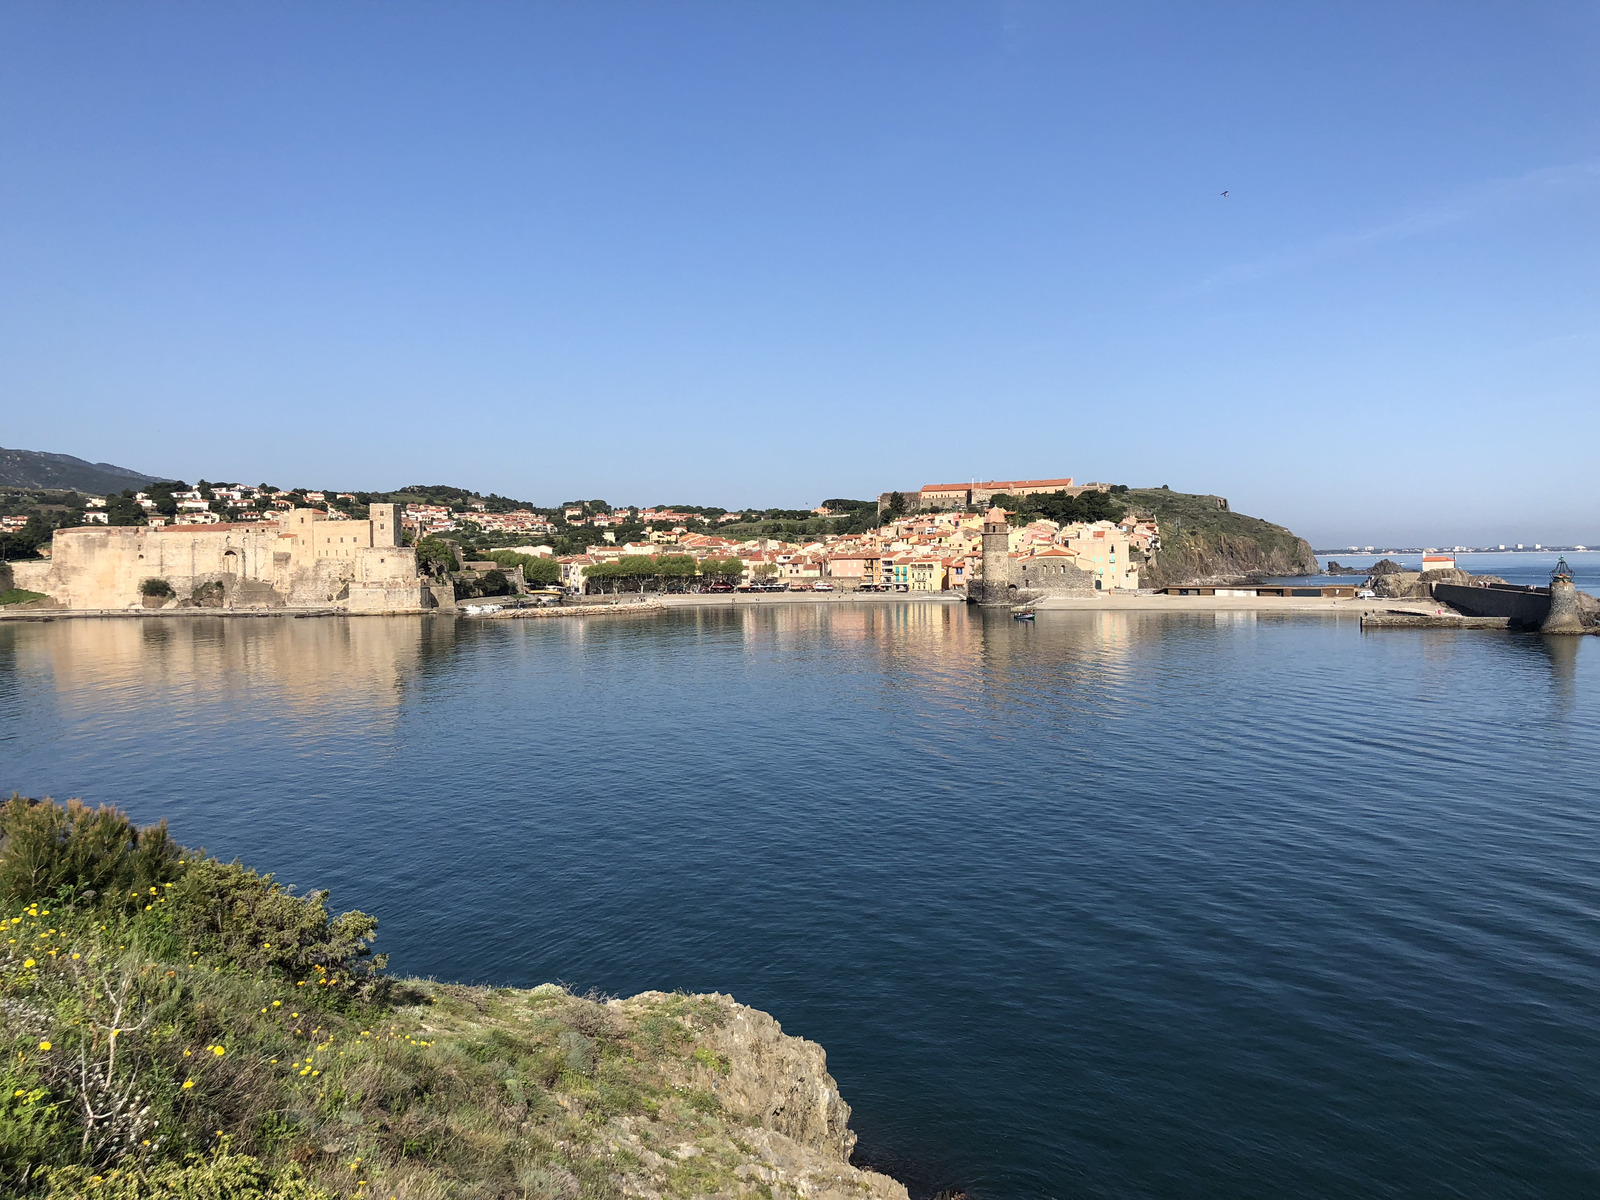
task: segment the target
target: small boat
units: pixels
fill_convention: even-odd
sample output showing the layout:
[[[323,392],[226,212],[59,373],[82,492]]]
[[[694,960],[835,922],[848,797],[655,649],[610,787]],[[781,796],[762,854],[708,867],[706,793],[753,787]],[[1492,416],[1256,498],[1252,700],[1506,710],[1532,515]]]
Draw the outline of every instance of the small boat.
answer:
[[[1013,619],[1021,621],[1031,621],[1035,619],[1035,612],[1031,610],[1025,610],[1021,611],[1013,612]]]

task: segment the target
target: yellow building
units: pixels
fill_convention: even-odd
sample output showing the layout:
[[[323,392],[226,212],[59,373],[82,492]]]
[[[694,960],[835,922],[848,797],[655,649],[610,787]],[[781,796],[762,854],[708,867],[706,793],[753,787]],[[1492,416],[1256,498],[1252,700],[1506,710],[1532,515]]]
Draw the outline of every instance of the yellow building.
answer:
[[[945,562],[938,558],[911,559],[906,568],[908,589],[913,592],[936,592],[946,590],[948,586],[948,573]]]

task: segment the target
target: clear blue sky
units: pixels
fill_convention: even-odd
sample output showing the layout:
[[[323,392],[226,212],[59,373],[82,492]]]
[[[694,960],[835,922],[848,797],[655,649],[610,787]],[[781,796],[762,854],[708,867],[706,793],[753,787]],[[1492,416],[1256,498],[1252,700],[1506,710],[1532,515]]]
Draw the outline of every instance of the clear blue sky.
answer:
[[[0,444],[61,451],[168,475],[367,488],[445,481],[532,499],[799,505],[958,478],[1057,475],[1225,493],[1238,509],[1283,521],[1317,542],[1600,541],[1600,8],[1595,3],[1045,3],[90,4],[10,2],[0,9]]]

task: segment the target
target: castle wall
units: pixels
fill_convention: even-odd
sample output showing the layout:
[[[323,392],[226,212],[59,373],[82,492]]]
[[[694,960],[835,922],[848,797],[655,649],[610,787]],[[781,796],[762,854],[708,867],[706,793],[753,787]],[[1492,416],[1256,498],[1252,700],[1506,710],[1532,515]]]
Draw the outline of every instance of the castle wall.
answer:
[[[1096,591],[1094,574],[1080,568],[1065,556],[1045,556],[1022,560],[1017,565],[1015,582],[1020,590],[1048,595],[1091,595]]]
[[[145,579],[165,579],[180,599],[187,597],[198,585],[271,577],[272,557],[279,534],[273,527],[213,525],[161,529],[142,527],[95,527],[60,530],[54,535],[49,569],[40,588],[65,607],[83,609],[116,609],[141,606],[139,588]]]
[[[353,596],[352,586],[363,589],[360,611],[385,611],[426,606],[413,550],[400,546],[395,505],[375,505],[373,521],[328,521],[312,510],[292,510],[274,524],[149,527],[93,527],[58,530],[53,538],[51,561],[23,564],[15,577],[29,581],[17,585],[46,593],[65,608],[114,610],[144,607],[139,585],[151,577],[166,580],[180,602],[188,601],[197,589],[220,583],[224,608],[339,606]]]

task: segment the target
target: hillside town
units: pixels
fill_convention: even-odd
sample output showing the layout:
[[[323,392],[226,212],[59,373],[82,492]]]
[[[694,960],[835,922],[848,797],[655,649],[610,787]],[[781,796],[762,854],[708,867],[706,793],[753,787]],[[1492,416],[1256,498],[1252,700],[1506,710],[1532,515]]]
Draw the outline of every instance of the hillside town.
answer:
[[[818,590],[938,592],[961,588],[983,575],[985,514],[962,511],[917,512],[888,520],[870,532],[800,541],[764,536],[737,541],[717,534],[691,532],[679,525],[653,530],[646,542],[596,545],[579,555],[557,556],[562,588],[579,593],[592,586],[592,566],[628,556],[657,556],[668,552],[701,558],[738,559],[744,566],[737,586],[780,586],[792,591]],[[1140,560],[1159,546],[1154,521],[1126,518],[1066,524],[1043,518],[1008,527],[1008,556],[1017,574],[1035,560],[1071,565],[1091,576],[1094,590],[1137,590]],[[529,547],[532,554],[549,553],[548,546]]]
[[[859,532],[790,537],[771,534],[736,537],[706,527],[742,523],[745,514],[728,511],[715,516],[664,508],[594,511],[583,506],[565,506],[559,517],[568,526],[602,530],[601,538],[578,554],[558,554],[552,544],[530,544],[512,548],[523,555],[552,560],[560,570],[551,580],[571,595],[625,587],[627,577],[599,568],[627,560],[676,558],[719,563],[716,582],[705,583],[706,572],[680,576],[683,588],[926,593],[963,589],[983,575],[986,510],[994,501],[1013,502],[1028,496],[1109,493],[1109,484],[1078,486],[1068,479],[990,481],[965,485],[926,485],[913,493],[886,493],[880,500],[880,523]],[[1160,547],[1155,521],[1124,515],[1111,519],[1064,522],[1043,518],[1013,522],[1007,513],[1007,575],[1023,579],[1044,564],[1076,568],[1081,586],[1097,591],[1138,590],[1140,561]],[[492,514],[471,507],[408,504],[401,520],[419,537],[482,532],[555,532],[556,526],[529,510]],[[637,541],[618,541],[613,527],[643,528]],[[633,574],[641,586],[650,575],[647,568]],[[737,573],[719,568],[730,559],[738,563]],[[836,515],[825,506],[813,511],[821,518]]]
[[[377,494],[222,484],[163,484],[60,504],[46,527],[44,510],[4,515],[0,535],[31,530],[36,568],[14,559],[13,574],[74,607],[113,607],[215,592],[221,603],[312,604],[378,611],[438,606],[458,598],[538,592],[560,598],[619,592],[676,592],[953,593],[976,598],[988,579],[991,600],[1003,589],[1037,592],[1129,592],[1140,588],[1141,566],[1160,548],[1156,521],[1115,503],[1117,488],[1063,478],[942,484],[881,494],[876,501],[828,501],[812,510],[729,510],[683,506],[614,506],[596,499],[545,509],[441,487]]]

